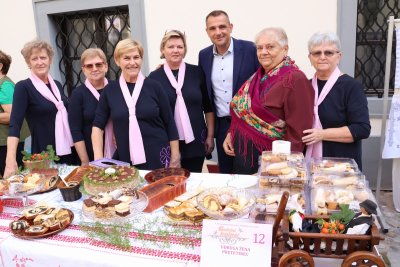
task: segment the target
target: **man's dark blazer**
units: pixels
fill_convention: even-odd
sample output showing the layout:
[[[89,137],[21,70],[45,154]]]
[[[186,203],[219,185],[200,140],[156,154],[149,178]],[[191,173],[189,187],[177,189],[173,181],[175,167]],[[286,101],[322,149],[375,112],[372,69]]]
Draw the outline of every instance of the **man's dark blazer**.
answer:
[[[259,62],[257,58],[255,45],[251,42],[243,40],[239,40],[232,38],[233,42],[234,53],[233,72],[233,80],[232,97],[236,94],[238,90],[251,75],[255,73],[259,66]],[[212,45],[203,49],[199,53],[199,58],[198,65],[203,71],[205,75],[208,93],[210,99],[213,104],[214,111],[215,111],[215,107],[212,87],[211,76],[214,55],[213,54],[213,45]]]

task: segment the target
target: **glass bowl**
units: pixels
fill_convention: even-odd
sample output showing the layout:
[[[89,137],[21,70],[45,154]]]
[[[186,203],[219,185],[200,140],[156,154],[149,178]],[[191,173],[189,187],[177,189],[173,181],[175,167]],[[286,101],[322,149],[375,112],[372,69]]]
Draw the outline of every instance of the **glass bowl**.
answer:
[[[44,187],[46,180],[44,175],[38,174],[38,179],[31,183],[29,183],[29,179],[27,182],[27,177],[32,174],[24,175],[18,174],[10,177],[6,179],[1,181],[3,190],[3,194],[10,197],[22,197],[30,195],[35,193],[39,191]]]
[[[105,209],[99,212],[98,210],[96,211],[97,208],[92,210],[86,209],[83,204],[82,212],[83,220],[91,222],[99,222],[107,224],[119,223],[123,223],[129,221],[134,217],[138,215],[147,207],[149,200],[147,196],[141,191],[137,191],[138,195],[138,198],[134,197],[129,205],[130,209],[129,214],[125,216],[120,216],[116,215],[114,211],[108,211]]]
[[[211,218],[221,220],[231,220],[240,218],[246,215],[251,211],[255,204],[255,198],[253,194],[249,191],[245,189],[241,189],[233,187],[222,187],[218,188],[210,188],[203,191],[197,198],[198,208]]]

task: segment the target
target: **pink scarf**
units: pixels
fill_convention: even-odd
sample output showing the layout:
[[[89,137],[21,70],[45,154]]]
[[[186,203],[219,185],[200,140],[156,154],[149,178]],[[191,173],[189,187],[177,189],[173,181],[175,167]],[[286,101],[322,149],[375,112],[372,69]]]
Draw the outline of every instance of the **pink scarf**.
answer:
[[[318,89],[317,78],[316,73],[312,80],[312,85],[314,89],[315,93],[314,106],[314,117],[313,128],[322,129],[322,127],[318,113],[318,107],[323,101],[330,91],[340,76],[341,72],[337,66],[336,68],[330,76],[323,88],[321,92],[318,97]],[[318,158],[322,157],[322,141],[318,142],[307,146],[306,159],[309,160],[313,157],[314,158]]]
[[[174,113],[175,122],[176,124],[180,140],[185,140],[185,143],[188,144],[194,140],[194,136],[189,117],[188,113],[181,90],[183,86],[186,68],[186,64],[182,61],[179,68],[178,80],[176,80],[168,64],[164,64],[164,70],[172,86],[175,88],[177,96],[176,101]]]
[[[116,149],[116,147],[113,141],[113,126],[112,121],[110,118],[105,128],[104,152],[104,154],[105,158],[112,158],[113,155]],[[100,95],[97,89],[96,90],[87,78],[85,81],[85,85],[97,100],[98,102]],[[108,80],[104,77],[104,86],[108,85]]]
[[[51,76],[48,73],[48,78],[53,95],[49,90],[49,89],[43,81],[38,78],[35,74],[31,73],[30,78],[34,86],[39,93],[45,98],[53,103],[56,107],[58,111],[57,112],[55,120],[55,130],[56,154],[60,156],[65,155],[71,154],[71,146],[73,146],[73,141],[68,122],[68,114],[63,102],[58,88]]]
[[[136,115],[136,104],[142,88],[145,78],[141,72],[139,72],[136,82],[135,88],[131,96],[125,80],[122,73],[119,80],[120,86],[126,103],[129,111],[129,140],[130,158],[134,165],[145,163],[146,161],[142,136],[138,123]]]

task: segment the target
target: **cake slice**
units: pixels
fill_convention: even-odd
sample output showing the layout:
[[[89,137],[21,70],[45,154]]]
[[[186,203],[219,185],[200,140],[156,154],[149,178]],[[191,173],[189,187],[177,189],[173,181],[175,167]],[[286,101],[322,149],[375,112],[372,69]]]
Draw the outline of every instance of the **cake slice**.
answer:
[[[125,217],[129,215],[130,213],[130,205],[126,202],[121,202],[120,204],[116,205],[115,206],[115,212],[118,216]]]
[[[204,219],[205,215],[203,212],[195,208],[187,210],[184,213],[186,218],[190,221],[194,223],[200,222],[200,221]]]
[[[25,229],[29,227],[29,223],[25,220],[16,220],[18,221],[14,221],[10,223],[10,228],[13,230],[21,230]]]
[[[30,220],[35,218],[38,215],[46,212],[49,208],[47,206],[43,205],[42,206],[38,206],[34,208],[24,210],[23,213],[26,218],[26,219]]]
[[[29,235],[40,235],[45,233],[50,229],[42,225],[33,225],[35,226],[31,226],[25,229],[25,233]]]
[[[84,205],[83,203],[83,208],[84,210],[89,212],[90,211],[94,211],[96,207],[96,203],[92,198],[88,198],[83,201]]]

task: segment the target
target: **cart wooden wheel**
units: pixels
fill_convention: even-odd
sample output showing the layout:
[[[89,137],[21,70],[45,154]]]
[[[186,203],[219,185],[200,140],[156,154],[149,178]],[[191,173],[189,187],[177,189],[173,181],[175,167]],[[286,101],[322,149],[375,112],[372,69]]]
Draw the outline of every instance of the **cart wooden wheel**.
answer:
[[[386,266],[382,258],[371,252],[363,251],[359,251],[349,254],[343,261],[341,267],[384,267]]]
[[[287,253],[286,253],[280,258],[278,267],[314,267],[314,261],[312,257],[306,252],[302,250],[292,250]]]

